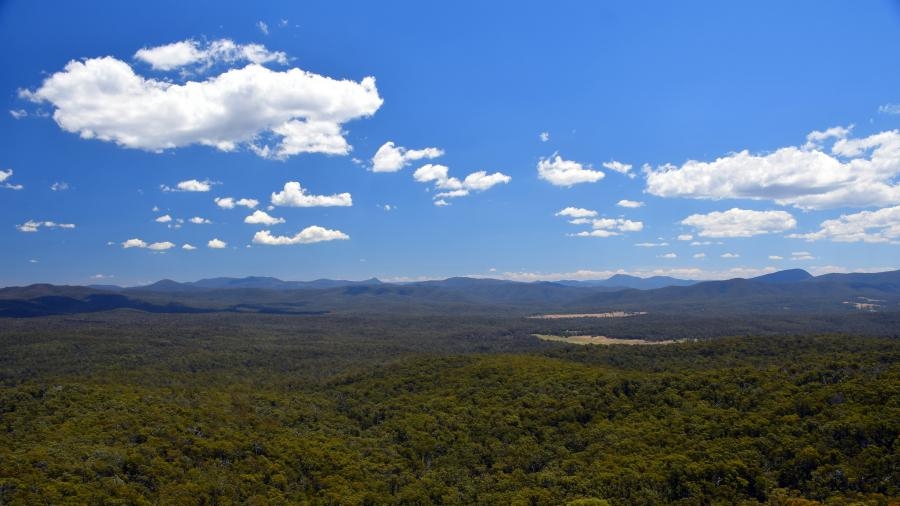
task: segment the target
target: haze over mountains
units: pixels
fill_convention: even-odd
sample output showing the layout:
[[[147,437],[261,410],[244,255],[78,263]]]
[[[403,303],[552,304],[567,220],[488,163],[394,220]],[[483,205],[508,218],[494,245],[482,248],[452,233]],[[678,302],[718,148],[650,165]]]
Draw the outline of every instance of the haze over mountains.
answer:
[[[33,285],[0,289],[0,316],[23,317],[100,311],[114,309],[131,309],[152,312],[212,312],[219,311],[297,314],[318,314],[338,312],[418,311],[425,312],[458,309],[468,311],[488,310],[527,314],[543,311],[570,311],[574,312],[619,310],[663,313],[702,312],[745,314],[782,313],[806,313],[827,314],[864,311],[893,312],[900,310],[900,270],[876,273],[829,274],[815,277],[803,270],[791,269],[753,278],[701,282],[661,277],[643,278],[621,275],[598,281],[522,282],[492,279],[463,277],[399,284],[372,279],[356,281],[322,279],[311,281],[283,281],[272,277],[214,278],[184,283],[164,280],[145,286],[125,288],[110,285],[80,286]]]

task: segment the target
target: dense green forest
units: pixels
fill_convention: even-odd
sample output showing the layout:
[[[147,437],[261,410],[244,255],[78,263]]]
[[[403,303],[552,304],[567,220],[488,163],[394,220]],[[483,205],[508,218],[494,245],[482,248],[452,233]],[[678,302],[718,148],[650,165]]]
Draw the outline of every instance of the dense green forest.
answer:
[[[896,338],[853,335],[707,337],[701,328],[695,342],[656,346],[577,346],[539,341],[530,334],[577,324],[474,315],[350,317],[218,314],[151,314],[121,310],[63,317],[0,320],[0,504],[755,504],[895,504],[900,492],[900,342]],[[662,321],[650,337],[666,337]],[[650,320],[633,319],[627,323],[650,326]],[[583,324],[622,326],[621,321]]]

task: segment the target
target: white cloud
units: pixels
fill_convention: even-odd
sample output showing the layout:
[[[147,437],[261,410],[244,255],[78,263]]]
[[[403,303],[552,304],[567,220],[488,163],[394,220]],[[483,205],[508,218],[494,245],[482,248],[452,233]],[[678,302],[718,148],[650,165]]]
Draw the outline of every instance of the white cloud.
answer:
[[[182,249],[184,250],[191,251],[196,250],[196,247],[188,243],[186,243],[182,245]]]
[[[197,66],[196,70],[205,70],[217,63],[231,64],[246,63],[262,64],[274,62],[285,65],[289,62],[286,53],[275,51],[269,51],[263,46],[259,44],[237,44],[227,39],[220,39],[204,44],[199,43],[193,40],[187,40],[150,48],[142,48],[135,53],[134,58],[149,64],[154,70],[169,71],[192,65]]]
[[[539,178],[547,181],[554,185],[568,187],[582,183],[596,182],[604,178],[605,174],[600,171],[591,169],[589,165],[586,167],[578,162],[563,159],[557,153],[549,158],[541,158],[538,163],[537,167]]]
[[[817,258],[809,252],[805,251],[798,252],[791,252],[791,260],[798,261],[813,260]]]
[[[166,192],[207,192],[211,190],[211,185],[215,183],[209,180],[199,181],[194,179],[178,182],[175,188],[170,187],[166,185],[161,185],[160,188]]]
[[[617,161],[613,160],[611,161],[602,163],[602,166],[613,171],[633,177],[633,174],[629,174],[633,166],[631,164],[627,164]]]
[[[442,199],[438,199],[434,201],[434,205],[438,207],[443,207],[451,205],[446,200]]]
[[[159,223],[168,223],[172,221],[172,217],[170,215],[166,214],[156,218],[155,221]]]
[[[299,182],[292,181],[284,184],[283,191],[271,194],[271,203],[276,206],[299,207],[329,207],[334,206],[347,207],[352,206],[352,198],[350,193],[344,193],[329,195],[311,195],[303,188]]]
[[[681,234],[677,236],[677,240],[682,241],[692,241],[694,237],[693,235],[689,234]]]
[[[244,222],[248,224],[259,224],[271,226],[276,224],[285,223],[284,219],[279,217],[277,218],[272,216],[265,212],[260,210],[255,210],[252,214],[245,217]]]
[[[593,230],[580,232],[570,235],[576,237],[600,237],[602,238],[620,235],[624,232],[636,232],[643,229],[643,223],[639,221],[635,221],[621,218],[597,218],[589,221]],[[571,220],[575,224],[582,224],[582,221]]]
[[[18,109],[16,110],[9,110],[10,115],[15,119],[18,120],[28,116],[28,114],[26,110],[22,109]]]
[[[121,246],[125,249],[133,248],[148,249],[155,251],[164,251],[176,247],[173,243],[168,241],[149,243],[137,238],[133,238],[123,242]]]
[[[410,149],[400,146],[396,146],[392,141],[388,141],[379,148],[372,159],[372,172],[395,172],[400,170],[413,161],[424,159],[433,159],[443,155],[444,151],[438,148],[432,147],[428,147],[421,149]]]
[[[269,29],[268,24],[262,21],[258,21],[257,24],[258,29],[265,35],[269,35]]]
[[[293,236],[274,236],[267,230],[258,231],[253,238],[253,243],[267,245],[284,245],[307,244],[336,240],[348,240],[350,237],[346,234],[338,230],[333,230],[314,225],[304,229]]]
[[[233,197],[226,197],[220,198],[218,197],[213,200],[220,208],[227,209],[232,209],[237,206],[241,206],[252,209],[258,206],[259,202],[255,199],[243,198],[235,200]]]
[[[36,232],[41,228],[50,228],[73,229],[77,226],[70,223],[59,223],[51,221],[41,221],[29,220],[15,228],[21,232]]]
[[[738,258],[741,256],[739,254],[728,252],[724,253],[719,256],[724,259],[733,259]]]
[[[566,208],[556,213],[555,212],[555,216],[562,216],[574,218],[590,218],[595,217],[598,215],[597,211],[582,208],[570,207],[566,207]]]
[[[6,181],[13,175],[13,169],[7,170],[0,170],[0,183],[4,183],[0,187],[15,190],[20,190],[24,188],[21,184],[13,184]]]
[[[693,254],[693,256],[694,259],[702,259],[706,257],[706,254],[704,253],[697,253]]]
[[[417,169],[412,176],[417,182],[426,183],[433,182],[437,190],[445,190],[434,194],[434,200],[442,200],[446,198],[454,198],[467,196],[472,191],[485,191],[498,184],[508,184],[512,177],[499,172],[488,174],[484,170],[471,173],[462,181],[457,178],[448,176],[448,167],[437,164],[426,164]]]
[[[623,199],[617,202],[617,206],[627,208],[638,208],[644,206],[644,202],[628,200],[627,199]]]
[[[677,254],[671,252],[661,255],[659,255],[658,258],[669,259],[673,259],[677,258]]]
[[[170,249],[175,247],[174,243],[167,241],[163,242],[158,242],[152,243],[146,246],[148,249],[156,251],[162,251]]]
[[[769,153],[754,155],[745,150],[727,155],[710,162],[690,160],[679,167],[667,164],[647,174],[647,192],[661,197],[682,197],[714,200],[736,198],[773,201],[781,205],[788,205],[803,209],[823,209],[841,207],[864,207],[900,204],[900,183],[895,182],[900,173],[900,130],[886,131],[862,138],[849,138],[849,128],[835,127],[824,131],[810,133],[806,146],[798,147],[784,147]],[[820,145],[826,140],[834,140],[829,151]]]
[[[282,53],[272,53],[257,45],[240,46],[230,41],[217,41],[204,48],[190,40],[172,45],[141,50],[134,56],[164,71],[191,64],[208,67],[213,62],[233,63],[251,61],[243,68],[232,68],[209,78],[181,83],[137,75],[129,64],[111,57],[94,58],[69,62],[62,71],[54,73],[35,90],[22,90],[20,96],[36,103],[49,103],[54,107],[53,118],[64,131],[80,134],[81,138],[109,141],[124,147],[158,152],[197,144],[231,152],[245,145],[263,157],[281,159],[303,152],[346,154],[351,149],[342,136],[341,125],[354,119],[372,116],[382,104],[372,77],[366,77],[359,82],[334,79],[295,68],[275,72],[259,63],[287,60]],[[275,145],[262,144],[268,139],[275,140]]]
[[[878,111],[882,114],[900,114],[900,104],[888,104],[880,105]]]
[[[215,249],[222,249],[226,247],[227,243],[217,238],[212,238],[214,239],[209,240],[207,244],[208,248]]]
[[[696,228],[700,237],[749,237],[763,234],[787,231],[796,227],[796,220],[788,213],[784,211],[758,211],[733,208],[723,212],[716,211],[706,214],[694,214],[682,220],[681,224]]]
[[[784,257],[777,255],[769,255],[768,258],[770,260],[775,260],[775,261],[784,259]]]
[[[641,243],[636,243],[635,246],[641,247],[645,247],[649,248],[654,247],[664,247],[669,246],[669,243],[665,242],[654,243],[652,242],[643,242]]]
[[[821,223],[819,231],[802,234],[793,234],[787,237],[803,239],[810,241],[827,240],[835,242],[856,242],[879,243],[900,241],[900,205],[872,211],[863,211],[858,213],[841,215],[839,218],[826,220]]]
[[[197,216],[190,218],[188,221],[193,224],[211,224],[212,222],[208,219]]]
[[[49,187],[53,191],[64,191],[69,189],[69,185],[67,182],[61,181],[59,182],[55,182]]]
[[[549,141],[550,137],[550,136],[549,132],[544,131],[539,134],[539,137],[542,142],[546,142]]]

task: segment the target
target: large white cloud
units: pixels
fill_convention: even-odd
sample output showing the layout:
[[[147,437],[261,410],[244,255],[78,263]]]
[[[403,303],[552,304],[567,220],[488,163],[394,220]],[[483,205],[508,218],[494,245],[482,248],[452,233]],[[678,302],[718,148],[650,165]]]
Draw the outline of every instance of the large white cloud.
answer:
[[[697,230],[698,236],[719,238],[732,237],[749,237],[757,235],[787,231],[795,228],[797,223],[792,215],[784,211],[758,211],[733,208],[726,211],[717,211],[706,214],[693,214],[682,220],[681,224],[693,227]]]
[[[637,232],[643,230],[643,222],[620,218],[597,218],[599,219],[573,221],[572,223],[577,224],[590,223],[593,230],[579,232],[571,235],[577,237],[599,237],[603,238],[617,236],[627,232]]]
[[[227,243],[217,238],[212,238],[214,239],[209,240],[207,244],[208,248],[215,249],[223,249],[227,247]]]
[[[828,240],[836,242],[862,242],[873,243],[896,242],[900,241],[900,205],[873,211],[863,211],[858,213],[842,215],[838,218],[826,220],[822,222],[818,231],[804,234],[793,234],[788,237],[804,239],[808,241]]]
[[[303,188],[299,182],[292,181],[285,183],[282,192],[272,193],[271,198],[271,203],[276,206],[299,207],[320,207],[343,206],[352,206],[352,197],[350,193],[344,193],[329,195],[311,195]]]
[[[306,228],[292,236],[274,236],[267,230],[258,231],[253,238],[253,242],[257,244],[270,245],[285,245],[308,244],[327,241],[340,240],[348,240],[350,237],[346,234],[338,230],[333,230],[314,225]]]
[[[567,187],[582,183],[596,182],[604,178],[605,174],[602,171],[594,170],[589,166],[585,166],[579,162],[562,159],[557,153],[549,158],[543,158],[539,160],[537,167],[539,177],[549,182],[554,185]]]
[[[400,170],[413,161],[424,159],[431,159],[439,157],[443,155],[444,151],[438,148],[432,147],[428,147],[421,149],[408,149],[401,146],[396,146],[392,141],[388,141],[379,148],[372,159],[372,168],[373,172],[395,172]]]
[[[251,224],[260,224],[269,226],[277,224],[285,223],[285,219],[278,217],[274,217],[261,210],[256,210],[251,214],[244,218],[244,223]]]
[[[441,190],[434,195],[435,205],[440,206],[448,205],[444,199],[462,197],[469,195],[471,191],[485,191],[498,184],[508,184],[511,180],[511,176],[498,172],[489,174],[485,171],[477,171],[469,174],[462,181],[455,177],[449,177],[447,166],[436,164],[426,164],[417,169],[413,175],[415,180],[422,183],[434,183],[435,189]]]
[[[241,68],[232,68],[212,77],[180,83],[138,75],[128,63],[109,56],[69,62],[64,69],[51,75],[35,90],[23,90],[20,95],[36,103],[49,103],[54,107],[53,118],[62,129],[89,138],[113,142],[123,147],[157,151],[199,144],[228,152],[247,145],[260,156],[282,159],[303,152],[346,154],[351,149],[343,137],[341,125],[354,119],[373,115],[383,102],[377,91],[374,78],[367,77],[358,82],[334,79],[296,68],[278,72],[262,66],[274,54],[238,45],[240,57],[198,56],[191,53],[190,43],[174,47],[148,49],[137,57],[167,68],[213,59],[229,63],[245,60],[253,62]],[[266,144],[266,137],[279,138],[273,146]]]
[[[664,197],[682,197],[704,199],[744,198],[758,200],[771,200],[782,205],[789,205],[803,209],[822,209],[842,207],[868,207],[900,204],[900,185],[895,181],[900,174],[900,130],[891,130],[860,138],[849,138],[850,128],[834,127],[823,131],[813,132],[807,136],[807,143],[800,147],[788,146],[763,154],[752,154],[746,150],[724,156],[709,162],[691,160],[680,166],[665,165],[647,174],[647,192]],[[827,141],[833,141],[830,151],[822,146]]]
[[[50,228],[73,229],[77,226],[70,223],[59,223],[52,221],[41,221],[29,220],[15,228],[21,232],[36,232],[41,228]]]

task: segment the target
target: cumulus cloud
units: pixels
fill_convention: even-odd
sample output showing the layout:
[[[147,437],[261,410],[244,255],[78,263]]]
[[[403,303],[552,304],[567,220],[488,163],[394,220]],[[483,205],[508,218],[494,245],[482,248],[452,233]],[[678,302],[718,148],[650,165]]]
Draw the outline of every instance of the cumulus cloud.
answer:
[[[654,247],[664,247],[669,246],[669,243],[665,242],[660,242],[656,243],[652,242],[644,242],[640,243],[636,243],[635,246],[640,247],[645,247],[649,248]]]
[[[693,235],[689,234],[682,234],[677,236],[677,240],[682,241],[692,241],[693,239]]]
[[[723,212],[717,211],[706,214],[694,214],[682,220],[681,224],[693,227],[697,230],[698,236],[719,238],[730,237],[749,237],[764,234],[782,232],[795,228],[797,223],[793,216],[784,211],[758,211],[733,208]]]
[[[307,244],[337,240],[348,240],[350,237],[346,234],[338,230],[333,230],[314,225],[304,229],[292,236],[274,236],[267,230],[258,231],[253,238],[253,243],[265,245],[284,245]]]
[[[164,185],[159,186],[164,192],[206,192],[210,191],[211,185],[216,183],[209,180],[201,181],[194,179],[179,182],[174,188]]]
[[[561,216],[573,218],[590,218],[595,217],[598,215],[597,211],[581,208],[571,207],[567,207],[554,214],[557,216]]]
[[[295,68],[282,71],[271,70],[260,64],[270,62],[287,62],[283,53],[272,53],[257,45],[239,45],[229,41],[217,41],[203,47],[191,40],[142,50],[134,56],[160,70],[170,70],[190,65],[208,68],[213,63],[249,63],[239,68],[230,68],[217,75],[183,83],[138,75],[129,64],[110,56],[69,62],[64,69],[51,75],[36,90],[21,90],[20,96],[35,103],[49,103],[54,109],[53,118],[62,129],[85,138],[113,142],[122,147],[158,152],[193,145],[209,146],[222,151],[233,151],[243,146],[266,158],[283,159],[301,153],[347,154],[350,150],[340,126],[354,119],[372,116],[383,103],[371,76],[358,81],[339,80]]]
[[[621,218],[597,218],[589,221],[593,230],[579,232],[571,235],[577,237],[600,237],[602,238],[616,236],[626,232],[635,232],[643,230],[643,223],[639,221],[635,221]],[[579,222],[575,224],[580,224],[583,222]]]
[[[828,240],[835,242],[857,242],[876,243],[895,242],[900,241],[900,205],[872,211],[863,211],[858,213],[842,215],[838,218],[826,220],[821,223],[819,231],[802,234],[793,234],[787,237],[803,239],[810,241]]]
[[[212,222],[208,219],[197,216],[196,216],[189,219],[190,223],[197,224],[211,224]]]
[[[783,260],[784,258],[784,257],[777,255],[769,255],[768,258],[770,260]]]
[[[639,201],[635,201],[624,199],[617,202],[617,206],[625,208],[638,208],[644,206],[644,202]]]
[[[421,149],[408,149],[401,146],[395,146],[394,142],[388,141],[379,148],[372,159],[372,172],[395,172],[410,164],[413,161],[424,159],[433,159],[443,155],[444,151],[438,148],[432,147],[428,147]]]
[[[896,180],[900,173],[900,130],[886,131],[860,138],[849,138],[850,128],[834,127],[823,131],[812,132],[807,138],[807,143],[800,147],[791,146],[780,148],[770,153],[752,154],[746,150],[730,154],[708,162],[691,160],[678,167],[668,164],[648,172],[646,190],[651,194],[664,197],[682,197],[713,200],[735,198],[766,200],[803,209],[824,209],[842,207],[864,207],[900,204],[900,184]],[[831,141],[830,149],[823,147],[826,141]]]
[[[21,184],[13,184],[6,181],[13,176],[13,169],[8,170],[0,170],[0,183],[3,183],[0,187],[8,189],[16,190],[20,190],[24,188]]]
[[[182,249],[187,251],[191,251],[196,250],[196,247],[188,243],[186,243],[182,245]]]
[[[148,243],[138,238],[133,238],[120,243],[124,249],[136,248],[141,249],[147,249],[155,251],[164,251],[175,247],[174,243],[168,241],[160,242]]]
[[[740,255],[736,253],[727,252],[720,255],[720,257],[724,259],[733,259],[738,258],[741,256]]]
[[[172,221],[172,217],[170,215],[166,214],[156,218],[155,221],[159,223],[168,223]]]
[[[628,175],[631,177],[635,177],[630,172],[633,166],[631,164],[627,164],[617,161],[613,160],[611,161],[602,163],[602,166],[606,168],[622,174]]]
[[[467,196],[473,191],[482,192],[498,184],[508,184],[512,177],[499,172],[489,174],[484,170],[471,173],[461,181],[455,177],[449,177],[447,166],[436,164],[426,164],[416,170],[413,175],[415,180],[422,183],[434,183],[435,188],[440,191],[434,195],[435,205],[440,206],[446,205],[445,198],[454,198]],[[445,204],[437,204],[441,200]]]
[[[208,248],[215,249],[222,249],[226,247],[227,243],[217,238],[212,238],[214,239],[209,240],[207,244]]]
[[[542,142],[546,142],[549,141],[550,137],[550,136],[549,132],[544,131],[539,134],[539,137]]]
[[[270,226],[277,224],[285,223],[285,219],[278,217],[274,217],[265,212],[260,210],[256,210],[251,214],[244,218],[244,223],[251,224],[258,224]]]
[[[235,199],[231,197],[218,197],[213,200],[220,208],[227,209],[233,209],[237,206],[240,206],[252,209],[258,206],[259,202],[255,199],[243,198],[239,199]]]
[[[560,155],[556,154],[548,158],[541,158],[538,163],[537,167],[539,178],[547,181],[556,186],[570,187],[576,184],[596,182],[604,178],[605,174],[601,171],[595,170],[576,161],[566,160],[562,159]]]
[[[29,220],[15,228],[21,232],[36,232],[41,228],[49,228],[72,229],[76,228],[75,224],[67,223],[59,223],[52,221],[41,221]]]
[[[693,254],[693,256],[694,259],[702,259],[706,257],[706,254],[704,253],[697,253]]]
[[[658,258],[669,259],[673,259],[677,258],[677,254],[675,253],[670,252],[662,255],[659,255]]]
[[[797,252],[791,252],[791,260],[797,261],[814,260],[817,258],[809,252],[805,251],[801,251]]]
[[[350,193],[344,193],[329,195],[311,195],[303,188],[299,182],[292,181],[284,184],[283,191],[271,194],[271,203],[276,206],[297,207],[331,207],[333,206],[346,207],[352,206],[352,198]]]
[[[273,62],[284,65],[288,63],[287,55],[283,52],[267,50],[262,44],[238,44],[228,39],[220,39],[206,43],[202,43],[192,40],[187,40],[149,48],[142,48],[135,53],[134,58],[150,65],[154,70],[167,71],[183,68],[187,66],[195,66],[195,70],[204,70],[217,63],[231,64],[244,63],[264,64]]]

